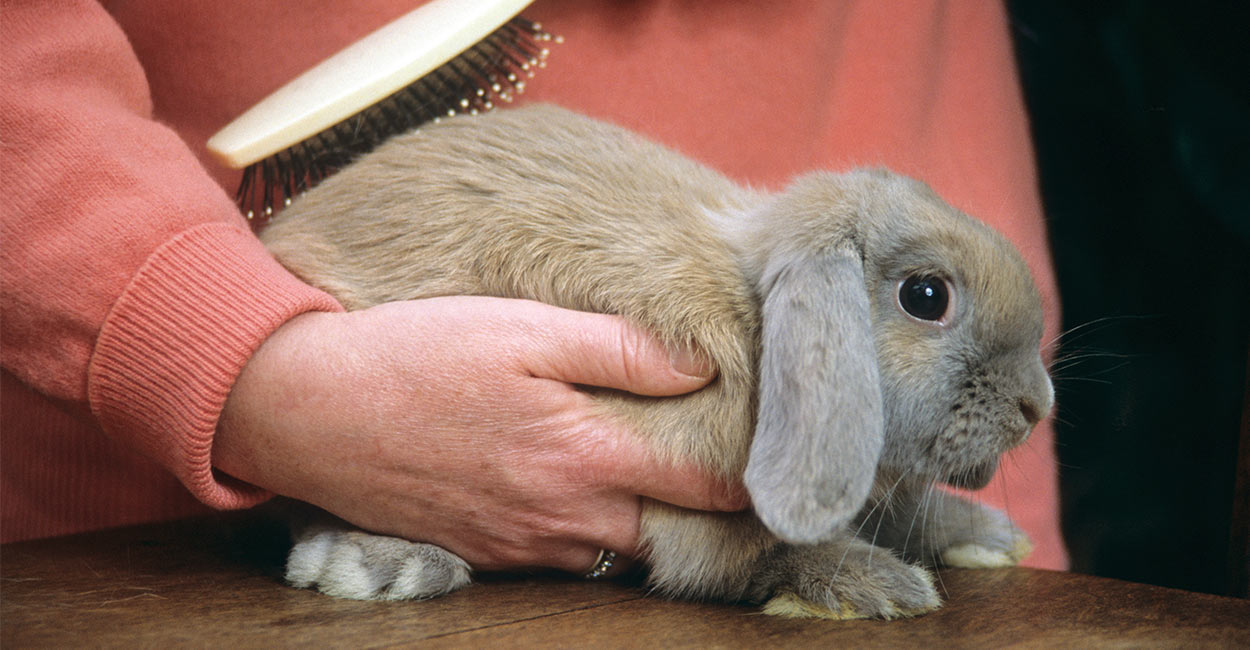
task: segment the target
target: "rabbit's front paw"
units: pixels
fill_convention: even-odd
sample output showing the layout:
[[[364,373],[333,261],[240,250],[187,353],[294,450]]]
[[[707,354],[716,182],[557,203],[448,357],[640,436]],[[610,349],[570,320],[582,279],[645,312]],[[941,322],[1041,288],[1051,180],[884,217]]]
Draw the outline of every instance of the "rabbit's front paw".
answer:
[[[470,568],[461,558],[437,546],[366,533],[362,531],[320,527],[305,532],[296,542],[288,556],[286,572],[286,580],[294,586],[302,588],[314,587],[327,595],[360,600],[394,600],[430,598],[458,589],[470,582]]]
[[[1018,565],[1033,549],[1033,544],[1024,532],[1014,525],[1006,515],[994,509],[978,504],[969,504],[971,508],[969,513],[961,517],[953,517],[945,545],[938,550],[938,561],[945,566],[971,569],[1008,567]],[[954,524],[964,524],[960,528]]]
[[[914,616],[937,609],[942,604],[927,569],[903,561],[887,550],[856,540],[812,546],[784,546],[774,551],[754,578],[752,590],[756,597],[767,594],[763,611],[767,614],[790,617],[845,619],[872,618],[894,618]]]
[[[1010,536],[1000,535],[990,539],[983,536],[980,540],[952,545],[942,550],[939,559],[944,566],[975,569],[984,568],[998,568],[1015,566],[1033,551],[1033,545],[1027,536],[1014,528]]]
[[[868,506],[857,527],[867,541],[896,550],[906,559],[930,566],[937,565],[964,568],[992,568],[1014,566],[1026,557],[1033,548],[1028,536],[1003,513],[991,507],[965,499],[940,488],[926,487],[913,492],[899,492],[887,507],[877,504]]]

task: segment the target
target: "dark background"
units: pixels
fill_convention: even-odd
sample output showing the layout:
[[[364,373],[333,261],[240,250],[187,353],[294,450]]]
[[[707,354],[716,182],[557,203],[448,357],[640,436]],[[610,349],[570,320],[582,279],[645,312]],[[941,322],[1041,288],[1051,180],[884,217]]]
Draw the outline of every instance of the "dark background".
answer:
[[[1063,303],[1065,335],[1056,369],[1058,400],[1057,433],[1064,532],[1075,571],[1206,592],[1245,596],[1245,515],[1234,525],[1234,493],[1244,496],[1245,484],[1235,487],[1239,438],[1242,434],[1250,321],[1250,2],[1201,2],[1008,0],[1012,29],[1036,146],[1043,198]]]

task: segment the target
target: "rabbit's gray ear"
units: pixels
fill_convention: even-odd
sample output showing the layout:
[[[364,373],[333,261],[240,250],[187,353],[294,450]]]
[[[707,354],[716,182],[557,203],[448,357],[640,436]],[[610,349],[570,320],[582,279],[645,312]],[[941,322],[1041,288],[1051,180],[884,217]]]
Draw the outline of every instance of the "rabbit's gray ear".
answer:
[[[883,442],[884,421],[869,303],[860,254],[849,246],[817,254],[802,254],[772,263],[760,285],[764,295],[758,420],[744,479],[758,516],[773,533],[792,543],[810,543],[829,538],[861,509],[871,488]]]

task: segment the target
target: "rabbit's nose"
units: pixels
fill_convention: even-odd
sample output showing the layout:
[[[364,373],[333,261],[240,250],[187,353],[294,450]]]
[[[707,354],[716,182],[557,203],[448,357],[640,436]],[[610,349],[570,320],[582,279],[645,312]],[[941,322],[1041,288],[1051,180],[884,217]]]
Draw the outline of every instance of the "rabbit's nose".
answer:
[[[1036,402],[1028,398],[1021,398],[1018,403],[1020,411],[1030,427],[1034,426],[1040,422],[1045,416],[1048,409],[1043,407]]]
[[[1018,397],[1018,407],[1030,429],[1035,426],[1049,414],[1054,402],[1053,384],[1047,374],[1041,366],[1039,361],[1037,377],[1031,387]]]

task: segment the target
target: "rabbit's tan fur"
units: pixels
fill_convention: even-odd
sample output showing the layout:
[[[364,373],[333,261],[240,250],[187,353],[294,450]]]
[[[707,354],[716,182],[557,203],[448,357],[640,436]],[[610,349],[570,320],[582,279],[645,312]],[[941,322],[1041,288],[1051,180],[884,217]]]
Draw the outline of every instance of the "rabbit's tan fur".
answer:
[[[981,556],[964,564],[1012,564],[1026,550],[1022,535],[1002,515],[930,488],[935,481],[974,485],[987,481],[1001,452],[1019,443],[1051,405],[1050,386],[1037,351],[1041,330],[1040,302],[1027,269],[1013,248],[994,231],[948,206],[920,183],[882,171],[811,174],[776,196],[744,189],[705,167],[616,127],[545,105],[446,120],[395,138],[298,199],[261,236],[274,255],[297,275],[355,309],[395,300],[465,294],[526,298],[572,309],[622,314],[673,346],[694,344],[720,371],[710,387],[683,397],[655,399],[598,391],[598,405],[645,435],[666,458],[692,459],[724,477],[745,477],[758,513],[702,513],[648,501],[641,527],[653,585],[671,595],[767,601],[773,613],[890,617],[928,611],[939,604],[928,573],[898,557],[932,563]],[[944,277],[954,289],[950,318],[943,324],[917,322],[899,311],[896,282],[915,272]],[[955,516],[977,519],[978,531],[923,520]],[[895,554],[856,536],[856,525],[880,538]]]

